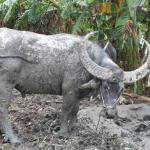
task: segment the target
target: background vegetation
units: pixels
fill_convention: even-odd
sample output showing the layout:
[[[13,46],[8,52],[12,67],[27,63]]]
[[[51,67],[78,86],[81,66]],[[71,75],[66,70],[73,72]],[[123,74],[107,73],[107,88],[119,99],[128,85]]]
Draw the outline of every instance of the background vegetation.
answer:
[[[99,40],[103,40],[110,41],[114,45],[117,50],[118,56],[118,64],[126,70],[131,70],[138,67],[144,60],[144,48],[143,43],[139,42],[141,38],[144,38],[150,42],[150,0],[0,0],[0,27],[5,26],[10,28],[14,28],[22,30],[28,30],[40,33],[48,34],[52,34],[60,32],[64,32],[83,35],[91,31],[98,30],[99,32],[95,39]],[[150,95],[150,90],[147,86],[147,77],[145,79],[135,84],[133,88],[135,92],[142,94]]]

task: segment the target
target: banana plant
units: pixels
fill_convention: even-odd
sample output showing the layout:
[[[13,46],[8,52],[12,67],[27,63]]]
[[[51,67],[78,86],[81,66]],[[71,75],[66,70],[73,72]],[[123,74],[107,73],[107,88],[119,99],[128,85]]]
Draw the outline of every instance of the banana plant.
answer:
[[[0,26],[6,26],[11,28],[15,28],[23,30],[29,30],[42,33],[49,34],[60,32],[64,32],[83,35],[89,32],[97,30],[99,31],[97,37],[93,38],[93,40],[104,40],[112,42],[115,47],[116,47],[118,55],[118,62],[123,69],[129,70],[138,67],[143,60],[144,48],[139,44],[142,37],[149,41],[150,41],[150,0],[39,0],[0,0]],[[148,79],[147,78],[136,85],[136,91],[142,91],[146,88],[145,83]]]

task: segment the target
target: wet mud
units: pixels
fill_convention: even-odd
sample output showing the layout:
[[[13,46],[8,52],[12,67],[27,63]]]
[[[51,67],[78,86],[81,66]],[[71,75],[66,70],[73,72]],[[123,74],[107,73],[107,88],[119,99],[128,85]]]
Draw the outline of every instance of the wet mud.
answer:
[[[108,119],[101,117],[100,113],[102,108],[98,101],[89,101],[88,99],[84,99],[81,103],[80,108],[78,115],[79,128],[75,129],[71,135],[69,139],[61,139],[56,136],[56,131],[59,130],[55,125],[55,122],[59,121],[59,117],[61,112],[62,98],[61,96],[41,95],[29,95],[25,98],[21,97],[20,93],[14,92],[14,97],[9,108],[10,116],[13,127],[15,132],[23,142],[19,145],[12,145],[3,142],[3,135],[1,135],[0,140],[0,150],[77,150],[75,149],[82,150],[150,150],[150,104],[142,104],[122,105],[118,106],[119,119],[117,120]]]

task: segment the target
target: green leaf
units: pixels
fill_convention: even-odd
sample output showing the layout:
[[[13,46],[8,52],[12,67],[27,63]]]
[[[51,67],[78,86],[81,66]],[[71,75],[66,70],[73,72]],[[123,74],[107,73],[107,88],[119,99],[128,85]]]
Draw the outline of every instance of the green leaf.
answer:
[[[3,23],[7,23],[12,17],[14,17],[15,12],[16,14],[16,9],[15,9],[18,2],[18,0],[14,0],[13,2],[12,0],[10,4],[9,2],[9,8],[3,20],[5,22]]]
[[[81,6],[87,6],[88,5],[87,0],[78,0],[75,2]],[[95,0],[93,0],[93,1],[94,1]]]
[[[0,0],[0,4],[4,2],[6,0]]]
[[[86,0],[88,4],[90,4],[94,2],[94,0]]]
[[[126,0],[127,2],[130,13],[130,15],[134,21],[135,23],[136,21],[136,15],[137,7],[139,7],[143,5],[144,5],[147,0]]]
[[[48,10],[46,9],[50,9],[49,8],[47,3],[41,3],[37,2],[39,3],[33,3],[30,9],[29,8],[28,16],[28,20],[29,22],[34,24],[35,23],[39,20],[42,15]]]
[[[15,28],[19,29],[23,27],[27,26],[28,22],[28,16],[29,10],[27,10],[22,14],[20,15],[15,24]]]
[[[128,11],[124,12],[119,18],[117,18],[116,22],[115,27],[121,27],[119,26],[124,27],[125,23],[130,19],[130,13],[129,15]]]

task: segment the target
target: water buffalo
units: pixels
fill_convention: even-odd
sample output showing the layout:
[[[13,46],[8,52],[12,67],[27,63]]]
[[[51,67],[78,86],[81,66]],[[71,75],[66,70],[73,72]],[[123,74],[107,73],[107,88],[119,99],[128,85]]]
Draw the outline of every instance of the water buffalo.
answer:
[[[63,95],[63,100],[64,98],[62,109],[61,124],[59,134],[64,136],[68,136],[68,132],[77,120],[77,114],[79,107],[79,98],[91,88],[95,88],[98,87],[104,101],[105,106],[108,110],[107,112],[109,117],[114,117],[117,113],[115,108],[117,100],[123,88],[124,83],[132,83],[144,77],[149,71],[147,68],[147,61],[139,68],[133,71],[125,72],[115,63],[112,60],[105,51],[99,45],[88,40],[95,32],[93,32],[84,37],[85,38],[75,35],[65,34],[45,35],[24,31],[19,31],[6,28],[0,28],[0,123],[2,132],[5,134],[5,140],[8,140],[12,143],[17,143],[19,142],[18,138],[14,135],[8,115],[8,105],[11,98],[13,88],[15,88],[23,94],[21,95],[34,93],[43,94],[56,94]],[[150,45],[145,41],[148,47]]]

